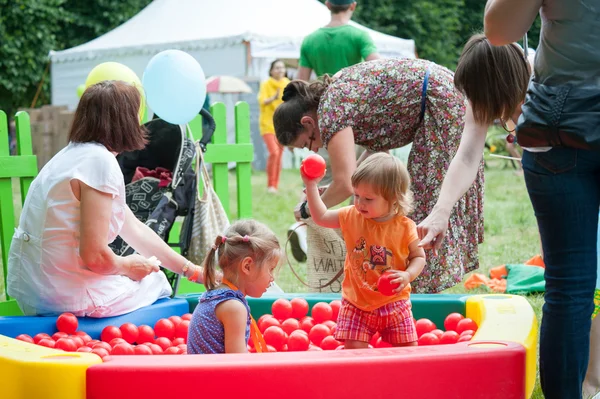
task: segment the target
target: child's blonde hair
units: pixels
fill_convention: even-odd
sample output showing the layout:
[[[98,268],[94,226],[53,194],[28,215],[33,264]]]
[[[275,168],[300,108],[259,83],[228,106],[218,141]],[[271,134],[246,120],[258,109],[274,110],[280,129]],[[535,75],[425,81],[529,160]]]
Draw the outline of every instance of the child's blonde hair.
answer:
[[[218,251],[218,265],[224,271],[237,265],[246,257],[251,257],[260,268],[264,263],[281,257],[281,250],[279,242],[274,233],[265,224],[249,219],[237,221],[228,228],[224,235],[217,236],[214,244],[207,256],[204,262],[204,284],[207,289],[211,290],[217,287],[215,268],[215,256]]]
[[[413,194],[410,188],[410,176],[405,166],[398,158],[386,153],[376,153],[366,158],[358,167],[352,176],[351,181],[353,187],[357,187],[361,183],[369,184],[375,191],[379,195],[392,204],[396,203],[398,207],[398,212],[403,215],[407,215],[411,213],[413,209]]]

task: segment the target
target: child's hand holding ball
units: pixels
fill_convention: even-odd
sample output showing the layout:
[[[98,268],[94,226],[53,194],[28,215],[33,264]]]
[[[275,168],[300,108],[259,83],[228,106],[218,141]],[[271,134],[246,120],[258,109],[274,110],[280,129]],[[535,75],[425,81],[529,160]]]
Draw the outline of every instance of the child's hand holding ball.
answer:
[[[316,154],[312,154],[303,160],[300,168],[301,176],[305,184],[309,182],[317,184],[324,176],[326,172],[326,164],[324,159],[320,155]]]

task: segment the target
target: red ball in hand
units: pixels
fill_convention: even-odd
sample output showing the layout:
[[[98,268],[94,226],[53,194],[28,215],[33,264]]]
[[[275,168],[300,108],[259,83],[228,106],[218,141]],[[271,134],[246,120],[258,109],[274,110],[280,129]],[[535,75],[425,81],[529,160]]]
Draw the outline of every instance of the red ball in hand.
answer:
[[[390,271],[386,271],[379,277],[378,282],[378,289],[380,293],[387,296],[391,296],[396,294],[392,291],[400,286],[400,283],[392,284],[391,281],[394,278],[394,274]]]
[[[310,179],[319,178],[325,174],[326,167],[326,163],[324,159],[320,155],[316,154],[312,154],[303,160],[301,167],[301,171]]]

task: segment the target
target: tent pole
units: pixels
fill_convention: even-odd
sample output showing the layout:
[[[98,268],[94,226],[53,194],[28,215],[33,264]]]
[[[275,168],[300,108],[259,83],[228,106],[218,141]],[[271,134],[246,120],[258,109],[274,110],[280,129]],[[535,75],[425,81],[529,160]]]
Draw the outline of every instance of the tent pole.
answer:
[[[244,43],[246,51],[246,57],[245,76],[247,77],[251,68],[252,62],[252,61],[250,42],[246,40],[242,43]]]

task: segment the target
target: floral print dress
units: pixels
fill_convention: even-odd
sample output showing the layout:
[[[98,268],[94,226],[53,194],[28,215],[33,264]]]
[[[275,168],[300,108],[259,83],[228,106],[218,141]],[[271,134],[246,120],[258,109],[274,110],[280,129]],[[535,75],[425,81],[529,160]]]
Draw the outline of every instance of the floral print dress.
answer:
[[[409,216],[418,224],[428,216],[437,200],[445,174],[459,146],[464,124],[466,101],[453,85],[453,72],[430,61],[416,59],[386,59],[361,63],[342,70],[323,95],[318,110],[320,132],[325,146],[336,133],[347,127],[352,127],[356,143],[372,151],[386,151],[413,143],[407,166],[411,176],[415,202],[415,211]],[[453,209],[446,238],[437,256],[426,250],[427,264],[423,272],[412,284],[413,292],[424,293],[436,293],[460,283],[465,274],[479,267],[478,254],[478,244],[483,242],[483,204],[484,182],[482,161],[474,183]],[[424,97],[424,81],[427,73],[428,79]]]

